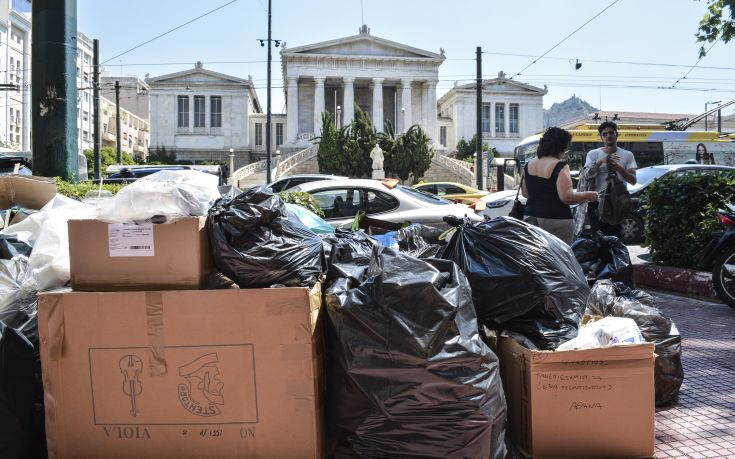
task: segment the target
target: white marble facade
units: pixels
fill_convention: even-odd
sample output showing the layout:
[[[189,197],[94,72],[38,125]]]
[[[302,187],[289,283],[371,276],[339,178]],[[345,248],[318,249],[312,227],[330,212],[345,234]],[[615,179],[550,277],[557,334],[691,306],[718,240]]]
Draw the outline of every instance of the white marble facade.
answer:
[[[251,80],[246,80],[204,69],[200,61],[193,69],[147,79],[150,90],[151,131],[150,152],[163,147],[168,151],[175,150],[178,159],[197,161],[210,160],[228,161],[230,149],[234,149],[236,168],[250,162],[250,117],[254,114],[263,113]]]
[[[357,35],[299,47],[282,49],[281,58],[287,109],[286,146],[293,147],[309,146],[309,139],[321,133],[322,113],[329,112],[340,126],[350,123],[354,118],[357,105],[370,116],[376,128],[383,132],[385,122],[390,122],[398,133],[415,124],[420,125],[431,139],[437,140],[437,122],[436,87],[438,80],[438,70],[445,58],[443,51],[438,54],[390,41],[371,35],[368,27],[363,25]]]
[[[499,72],[498,78],[483,80],[482,97],[482,132],[483,142],[505,154],[512,153],[516,145],[524,138],[543,130],[543,97],[547,92],[546,88],[540,88],[507,78],[503,72]],[[460,140],[470,141],[477,131],[477,115],[476,82],[454,87],[439,99],[437,103],[443,139],[443,143],[451,152]]]

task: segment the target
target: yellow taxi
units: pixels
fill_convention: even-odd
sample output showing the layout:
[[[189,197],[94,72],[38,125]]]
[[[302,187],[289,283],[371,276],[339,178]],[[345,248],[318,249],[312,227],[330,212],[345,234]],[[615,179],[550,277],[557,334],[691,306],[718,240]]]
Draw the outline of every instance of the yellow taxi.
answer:
[[[487,191],[479,190],[464,184],[452,182],[428,182],[416,184],[413,188],[421,191],[430,193],[440,197],[467,204],[475,201],[489,194]]]

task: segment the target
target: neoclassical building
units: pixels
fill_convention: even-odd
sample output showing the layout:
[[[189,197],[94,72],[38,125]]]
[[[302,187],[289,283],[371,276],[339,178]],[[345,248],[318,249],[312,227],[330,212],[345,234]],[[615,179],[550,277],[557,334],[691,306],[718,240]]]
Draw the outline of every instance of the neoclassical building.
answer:
[[[385,122],[390,122],[397,132],[403,132],[408,126],[419,124],[432,139],[436,140],[437,124],[436,86],[438,81],[438,68],[446,58],[442,49],[438,54],[391,41],[371,35],[368,27],[363,24],[357,35],[293,48],[281,49],[282,68],[287,108],[286,147],[304,147],[310,144],[309,139],[321,132],[322,112],[329,112],[339,126],[353,121],[357,106],[370,116],[376,128],[382,131]]]
[[[547,93],[547,89],[537,87],[510,79],[501,71],[495,79],[483,80],[482,89],[481,125],[483,142],[503,153],[511,153],[520,140],[543,130],[543,96]],[[477,131],[477,113],[476,82],[454,87],[437,101],[440,122],[439,133],[439,142],[451,152],[461,139],[470,141]]]

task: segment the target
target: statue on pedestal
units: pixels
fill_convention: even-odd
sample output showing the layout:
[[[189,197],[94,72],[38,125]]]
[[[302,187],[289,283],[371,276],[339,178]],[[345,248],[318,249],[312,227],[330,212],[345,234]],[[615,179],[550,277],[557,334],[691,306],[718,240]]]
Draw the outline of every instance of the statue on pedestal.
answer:
[[[385,173],[383,169],[383,165],[384,157],[383,152],[378,143],[376,143],[375,147],[371,150],[370,155],[372,162],[372,179],[385,179]]]

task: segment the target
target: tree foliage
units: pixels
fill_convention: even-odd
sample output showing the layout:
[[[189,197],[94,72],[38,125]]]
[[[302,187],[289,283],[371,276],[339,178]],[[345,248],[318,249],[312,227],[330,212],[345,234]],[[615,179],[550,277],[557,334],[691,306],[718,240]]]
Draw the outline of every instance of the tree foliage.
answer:
[[[387,173],[399,177],[403,182],[411,177],[414,184],[418,182],[426,171],[430,168],[434,153],[430,145],[428,136],[419,125],[413,125],[403,134],[396,136],[392,135],[392,129],[388,130],[383,141],[385,148],[381,143],[381,147],[385,152],[385,159],[384,166]]]
[[[457,152],[456,155],[457,159],[464,160],[468,158],[473,158],[476,151],[477,134],[476,133],[468,143],[463,137],[459,142],[456,147]],[[483,142],[482,147],[482,151],[485,152],[489,150],[489,147],[487,143]]]
[[[707,11],[699,23],[698,31],[695,35],[698,42],[702,42],[713,43],[721,38],[723,43],[727,43],[735,37],[735,19],[733,15],[735,12],[735,0],[707,0]],[[706,55],[706,50],[703,44],[699,52],[700,59]]]
[[[101,172],[104,173],[108,166],[117,164],[117,156],[116,149],[109,147],[102,147],[100,151],[101,167]],[[94,170],[94,149],[84,149],[84,154],[87,160],[87,169],[89,177],[93,176]],[[124,151],[122,151],[122,165],[133,165],[137,163],[131,155]]]

